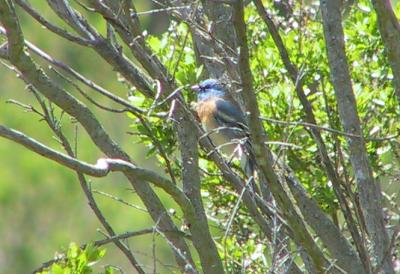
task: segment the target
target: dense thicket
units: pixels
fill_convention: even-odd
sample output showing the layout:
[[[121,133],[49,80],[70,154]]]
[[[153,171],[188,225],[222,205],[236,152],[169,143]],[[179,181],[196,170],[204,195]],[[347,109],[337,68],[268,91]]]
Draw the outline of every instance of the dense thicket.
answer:
[[[105,238],[92,243],[94,231],[81,228],[78,221],[73,227],[84,235],[81,243],[73,245],[35,271],[46,273],[89,273],[100,258],[111,265],[97,264],[95,270],[107,273],[129,272],[242,273],[392,273],[400,270],[398,257],[399,215],[399,162],[400,43],[400,29],[395,12],[389,1],[279,1],[264,3],[260,0],[248,1],[155,1],[158,6],[139,12],[133,1],[92,0],[80,1],[49,0],[40,4],[23,0],[0,0],[0,57],[5,68],[16,74],[27,88],[11,86],[16,95],[4,111],[9,116],[1,120],[0,135],[33,151],[75,172],[50,181],[54,188],[63,183],[79,185],[92,213],[101,224]],[[196,96],[188,87],[206,78],[218,78],[246,112],[250,139],[257,162],[257,182],[261,193],[252,193],[245,188],[249,182],[236,160],[225,158],[211,142],[199,123],[193,108]],[[22,182],[35,191],[34,181],[46,178],[51,171],[45,165],[33,168],[36,175]],[[170,26],[158,35],[147,31],[143,21],[157,22],[161,16]],[[39,192],[32,199],[44,200],[48,207],[57,206],[65,197],[48,198]],[[104,251],[114,249],[107,243],[114,244],[125,258],[124,262],[116,261]],[[21,160],[18,156],[2,153],[1,160],[14,163]],[[21,118],[22,126],[14,122],[10,115],[20,116],[21,109],[30,112]],[[135,140],[146,148],[133,151],[127,139]],[[31,164],[18,166],[18,173],[32,170]],[[19,132],[37,123],[40,131]],[[37,35],[32,34],[35,24],[46,28]],[[59,212],[53,219],[62,219],[69,213]],[[141,214],[125,205],[144,208]],[[26,233],[21,226],[14,233]],[[12,183],[4,183],[3,189],[8,189]],[[117,206],[108,199],[121,201]],[[18,185],[17,177],[9,180]],[[49,221],[37,220],[40,225]]]

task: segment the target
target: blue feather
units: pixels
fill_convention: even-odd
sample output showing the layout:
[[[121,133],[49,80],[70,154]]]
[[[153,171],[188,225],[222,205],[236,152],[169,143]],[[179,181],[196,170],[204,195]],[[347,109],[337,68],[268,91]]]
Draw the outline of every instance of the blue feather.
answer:
[[[198,90],[197,96],[199,101],[207,100],[208,99],[212,97],[222,97],[226,94],[225,93],[224,87],[220,84],[218,80],[214,79],[207,79],[199,84],[197,87],[197,92]]]
[[[212,97],[223,97],[225,93],[226,92],[216,89],[206,89],[208,90],[200,91],[198,92],[197,97],[199,101],[207,100],[208,99]]]

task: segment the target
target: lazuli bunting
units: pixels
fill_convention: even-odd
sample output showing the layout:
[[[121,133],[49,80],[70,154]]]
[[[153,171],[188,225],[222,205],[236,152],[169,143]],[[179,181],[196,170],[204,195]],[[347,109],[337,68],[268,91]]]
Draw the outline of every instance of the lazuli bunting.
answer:
[[[237,103],[229,94],[218,80],[214,79],[208,79],[191,88],[197,92],[197,99],[196,110],[203,126],[208,135],[213,143],[220,151],[231,159],[234,157],[240,159],[241,167],[248,177],[254,176],[255,160],[249,139],[247,123],[244,114]]]

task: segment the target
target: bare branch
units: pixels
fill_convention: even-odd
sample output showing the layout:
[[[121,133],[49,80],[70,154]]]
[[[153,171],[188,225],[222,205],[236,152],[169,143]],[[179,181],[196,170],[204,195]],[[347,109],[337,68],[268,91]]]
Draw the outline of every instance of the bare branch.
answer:
[[[61,28],[53,24],[47,20],[29,4],[29,2],[25,0],[16,0],[16,3],[22,8],[30,15],[34,18],[41,24],[48,29],[58,35],[72,42],[85,46],[90,46],[92,42],[91,40],[83,38],[76,36]]]
[[[32,87],[32,91],[39,102],[42,108],[44,113],[45,119],[49,126],[60,140],[60,141],[68,155],[74,158],[77,153],[75,148],[75,152],[73,151],[71,146],[67,138],[66,138],[59,125],[60,122],[55,118],[51,107],[48,106],[41,97],[39,93]],[[77,175],[82,189],[88,200],[88,204],[100,222],[106,230],[108,234],[112,237],[116,235],[115,231],[109,223],[100,209],[93,195],[90,187],[83,174],[77,171]],[[138,262],[129,248],[123,242],[118,239],[113,239],[114,244],[118,247],[127,258],[131,264],[139,274],[144,272],[142,268]]]
[[[352,252],[350,245],[330,245],[329,237],[326,239],[326,229],[322,229],[319,221],[309,223],[325,241],[325,243],[332,253],[337,255],[340,259],[338,264],[349,271],[353,271],[360,272],[361,262],[363,262],[365,269],[370,269],[367,253],[357,229],[348,204],[341,190],[340,185],[342,184],[331,160],[327,149],[320,132],[319,129],[323,129],[338,134],[339,132],[335,130],[328,130],[325,128],[317,126],[317,122],[311,104],[306,95],[303,88],[303,79],[296,66],[291,61],[287,50],[280,35],[278,30],[260,0],[253,0],[258,12],[265,23],[279,51],[282,60],[295,86],[295,89],[304,109],[307,123],[303,123],[304,126],[308,126],[311,130],[312,136],[316,143],[325,169],[328,177],[332,183],[335,193],[339,200],[339,204],[349,227],[361,260],[357,260],[355,253],[352,258],[345,254],[351,254]],[[312,216],[309,216],[308,221],[313,221]],[[359,136],[352,135],[353,138],[358,138]],[[305,215],[310,211],[304,211]],[[311,87],[315,93],[315,88]],[[347,249],[344,252],[343,248]]]
[[[377,16],[377,20],[379,24],[379,29],[383,40],[391,67],[393,75],[393,83],[398,102],[400,103],[400,46],[398,42],[400,39],[400,25],[398,19],[395,14],[390,0],[385,0],[381,1],[377,0],[372,0]]]
[[[137,87],[138,87],[140,92],[150,97],[153,94],[149,78],[142,72],[140,68],[136,66],[131,62],[121,53],[119,49],[115,48],[112,43],[104,38],[91,26],[87,22],[83,17],[68,5],[67,1],[61,0],[48,0],[50,7],[67,23],[76,31],[89,39],[93,42],[92,46],[96,52],[104,58],[115,70],[119,72],[130,82]]]
[[[243,1],[241,0],[234,5],[234,17],[233,21],[238,39],[238,44],[240,52],[239,59],[239,65],[242,89],[242,95],[245,102],[246,108],[250,112],[249,121],[249,127],[251,134],[252,144],[254,148],[256,158],[260,168],[268,182],[275,199],[280,208],[283,212],[293,232],[294,239],[298,245],[303,246],[311,258],[317,271],[323,271],[325,260],[323,253],[315,243],[286,193],[279,181],[277,176],[272,167],[270,160],[272,157],[271,153],[264,145],[266,138],[263,127],[258,118],[260,115],[256,97],[252,85],[252,74],[250,69],[248,48],[244,18]]]
[[[163,189],[172,196],[179,205],[185,210],[185,208],[191,208],[191,205],[187,197],[170,181],[152,171],[137,167],[131,163],[120,159],[104,159],[106,158],[99,159],[95,165],[89,164],[61,153],[46,146],[16,130],[10,129],[4,126],[0,125],[0,136],[1,136],[20,144],[33,151],[49,159],[56,161],[62,165],[81,173],[96,177],[104,177],[110,172],[120,171],[121,172],[128,172],[135,175],[139,179],[151,182],[155,185]]]
[[[287,2],[282,10],[279,3],[274,3],[278,18],[271,16],[261,0],[150,0],[157,8],[138,13],[132,0],[47,0],[47,4],[67,26],[50,21],[37,9],[40,5],[28,0],[0,0],[0,63],[26,83],[26,88],[39,105],[11,100],[7,101],[45,121],[54,133],[56,141],[64,147],[64,153],[4,125],[0,125],[0,135],[76,172],[89,206],[103,227],[104,240],[97,241],[99,245],[113,242],[137,272],[161,271],[156,238],[160,234],[175,256],[174,271],[191,274],[201,272],[218,274],[237,268],[247,272],[269,266],[268,272],[302,273],[303,269],[311,273],[353,273],[392,272],[390,258],[398,233],[389,241],[382,212],[381,193],[368,160],[366,146],[381,149],[393,148],[392,154],[396,157],[399,132],[395,134],[392,109],[367,108],[367,122],[384,122],[385,128],[375,125],[369,136],[363,136],[347,67],[338,0],[321,0],[321,13],[316,12],[314,4]],[[250,134],[243,138],[229,138],[225,144],[214,146],[209,137],[226,126],[204,132],[195,114],[184,100],[193,98],[195,94],[184,94],[188,83],[178,84],[175,77],[180,81],[192,81],[193,65],[190,60],[180,61],[189,45],[193,48],[197,64],[204,69],[200,78],[218,77],[245,113]],[[59,38],[95,51],[122,80],[132,94],[141,92],[145,99],[143,107],[105,88],[82,74],[67,60],[57,59],[24,38],[17,13],[22,11]],[[162,175],[133,162],[130,157],[109,134],[91,108],[123,114],[127,112],[135,125],[134,132],[127,132],[150,144],[166,175]],[[293,61],[292,55],[304,60],[303,43],[312,37],[316,20],[323,21],[332,79],[337,101],[332,104],[331,85],[325,86],[327,75],[325,66],[309,84],[310,75]],[[98,206],[96,193],[141,210],[155,222],[153,228],[120,236]],[[164,56],[157,56],[140,24],[141,16],[157,16],[161,12],[167,13],[177,29],[181,42],[177,41],[170,27],[161,41],[171,47],[169,66],[163,64]],[[103,177],[117,171],[126,177],[131,191],[145,204],[143,209],[121,198],[92,188],[86,176]],[[390,60],[396,51],[391,34],[400,32],[399,24],[388,1],[374,2],[383,38]],[[219,154],[224,146],[249,142],[256,160],[254,177],[249,177],[238,169],[233,153],[229,156]],[[152,232],[149,258],[153,264],[142,265],[125,238]],[[79,126],[104,156],[94,164],[77,158]],[[246,254],[240,259],[228,253],[228,240],[231,234],[235,250],[245,245],[253,246],[255,236],[257,247],[253,254]],[[386,162],[386,156],[377,151],[373,164],[378,166],[376,172],[386,175],[396,168]],[[61,119],[65,114],[75,123],[75,142],[70,144],[63,130]],[[178,208],[177,213],[167,210],[154,188],[161,188]],[[281,26],[286,31],[299,32],[299,40],[291,35],[286,39],[298,41],[298,49],[286,48]],[[264,127],[276,123],[279,136],[276,141],[269,141]],[[222,208],[214,207],[215,196],[204,199],[203,189],[220,193]],[[261,17],[250,16],[245,23],[245,6],[252,1]],[[284,87],[278,97],[289,94],[290,102],[274,101],[279,86]],[[214,163],[206,167],[199,160],[198,143],[203,150],[200,155]],[[262,18],[269,32],[266,37],[257,24]],[[246,191],[250,181],[259,183],[256,191]],[[263,53],[275,57],[271,65],[263,66],[266,59]],[[94,16],[105,24],[98,28],[90,23]],[[307,161],[316,145],[318,154],[311,163]],[[166,127],[169,133],[172,125],[174,136],[164,136],[161,128]],[[325,113],[317,110],[313,103],[322,101]],[[176,228],[181,224],[190,231],[190,237]],[[277,50],[262,52],[272,41]],[[251,231],[241,226],[242,218],[251,225]],[[387,113],[391,119],[372,116],[376,113]],[[282,75],[277,74],[279,62],[284,66]],[[63,256],[45,263],[50,264],[67,258]],[[395,66],[391,62],[397,95]],[[210,190],[218,179],[223,184]],[[352,172],[348,170],[347,158],[351,160]],[[263,245],[268,247],[268,253],[258,249]],[[380,100],[389,98],[387,89]],[[297,168],[296,174],[285,161]],[[188,27],[188,33],[181,33],[182,27]],[[260,89],[254,90],[253,83],[260,84]],[[193,260],[191,252],[196,252],[197,262]],[[248,37],[251,33],[255,38],[253,44]],[[268,107],[259,107],[260,102],[266,102]],[[344,146],[341,136],[346,138],[348,145]],[[322,187],[313,188],[315,183],[322,183]],[[290,84],[298,97],[292,96]],[[312,101],[322,92],[323,98]],[[301,104],[299,111],[296,107],[298,98]],[[15,11],[14,4],[24,9]],[[321,56],[320,50],[310,55]],[[300,149],[290,151],[283,146]],[[374,84],[382,85],[380,77]],[[273,152],[279,144],[277,157]],[[308,67],[312,72],[318,65]],[[43,62],[51,66],[41,68]],[[342,126],[338,122],[339,109]],[[379,138],[372,138],[380,130]],[[310,29],[303,27],[311,22]],[[304,268],[298,267],[304,261]]]
[[[190,228],[192,235],[194,245],[199,252],[199,254],[203,268],[206,273],[214,273],[216,274],[224,272],[221,260],[208,228],[208,223],[202,200],[200,188],[200,177],[198,165],[198,159],[197,136],[193,134],[196,130],[195,125],[187,116],[177,116],[178,120],[176,126],[181,154],[183,170],[182,171],[182,179],[184,192],[186,193],[192,202],[197,214],[196,222],[190,224]]]
[[[61,61],[51,56],[33,44],[26,40],[25,42],[29,50],[36,54],[53,65],[60,68],[70,74],[79,81],[97,92],[128,109],[134,113],[144,113],[144,111],[134,106],[127,101],[93,82],[93,81],[87,78],[69,66]],[[1,26],[0,29],[1,31]]]
[[[324,32],[329,62],[331,79],[334,89],[339,110],[339,114],[344,130],[348,133],[362,135],[362,132],[356,106],[356,100],[353,92],[345,50],[344,34],[340,22],[342,22],[339,1],[331,1],[321,0],[320,2],[323,20]],[[388,236],[385,227],[381,202],[382,200],[379,184],[374,180],[363,138],[355,139],[348,138],[348,143],[350,151],[350,159],[354,172],[360,194],[360,200],[368,232],[373,245],[375,259],[379,262],[384,260],[384,269],[385,273],[394,273],[390,258],[385,259],[384,254],[389,244]]]
[[[237,193],[242,193],[244,185],[242,178],[235,173],[220,154],[215,148],[212,144],[208,138],[201,138],[199,141],[201,146],[206,152],[210,158],[217,166],[222,173],[224,179],[231,183],[235,189]],[[268,206],[264,206],[265,202],[263,200],[259,209],[258,204],[248,190],[243,192],[242,196],[243,202],[248,209],[249,213],[260,228],[265,234],[268,239],[272,242],[272,237],[273,233],[270,225],[263,214],[268,216],[271,212]],[[299,269],[295,263],[291,263],[287,265],[290,273],[301,273],[300,269]],[[203,130],[197,125],[196,129],[199,136],[204,136],[205,134]],[[194,120],[193,116],[191,120]]]
[[[167,70],[162,64],[155,54],[152,54],[151,50],[147,46],[143,41],[143,37],[139,36],[135,36],[135,33],[131,32],[122,19],[119,20],[120,16],[119,15],[120,8],[117,2],[113,1],[107,1],[109,6],[106,5],[104,1],[94,0],[90,0],[91,5],[95,7],[96,11],[100,13],[104,18],[108,22],[112,25],[123,40],[126,45],[130,48],[131,52],[140,63],[151,76],[154,79],[160,80],[164,87],[169,86],[169,82],[170,78],[169,74]]]
[[[364,138],[363,136],[349,133],[327,127],[305,122],[300,122],[283,121],[270,118],[262,117],[260,117],[260,119],[268,122],[280,124],[285,125],[299,126],[299,125],[304,127],[307,128],[311,128],[319,130],[324,131],[330,132],[336,135],[338,135],[353,138]],[[395,134],[397,135],[393,135],[385,137],[372,138],[370,137],[365,139],[365,141],[374,142],[380,142],[393,140],[399,136],[399,134]]]
[[[24,39],[13,7],[5,0],[0,0],[0,20],[7,31],[9,60],[23,73],[24,78],[39,90],[42,94],[80,122],[88,133],[96,145],[110,158],[116,158],[129,161],[128,155],[118,147],[118,146],[109,136],[90,110],[75,98],[55,84],[36,66],[30,57],[23,51],[24,43]],[[163,216],[159,226],[166,230],[174,230],[175,226],[158,197],[147,183],[140,181],[135,174],[128,170],[124,173],[148,209],[154,221]],[[174,251],[178,250],[185,255],[189,262],[193,262],[187,245],[183,239],[172,234],[166,233],[167,238],[173,245]],[[185,269],[187,262],[177,252],[173,252],[181,269]],[[102,42],[95,46],[105,47],[110,47],[106,42]],[[76,13],[73,20],[80,20]],[[79,24],[83,24],[86,29],[87,27],[84,22],[79,21]],[[128,66],[127,71],[131,70],[132,66]],[[111,62],[117,62],[115,58]],[[119,56],[119,53],[115,53]]]
[[[223,273],[222,264],[215,244],[207,227],[207,221],[202,204],[200,192],[200,180],[198,172],[198,156],[196,146],[197,140],[195,135],[193,135],[193,123],[187,117],[179,103],[173,114],[177,129],[179,141],[181,146],[182,160],[184,166],[183,173],[183,183],[185,191],[190,198],[196,214],[194,218],[185,213],[185,217],[190,224],[190,230],[192,234],[192,240],[195,247],[199,254],[200,260],[204,271],[208,273]],[[91,3],[96,9],[116,30],[125,43],[129,46],[131,52],[153,78],[158,80],[164,92],[163,96],[167,96],[173,93],[176,89],[175,84],[170,78],[169,73],[160,61],[143,42],[141,37],[135,37],[124,22],[124,16],[119,16],[120,8],[115,1],[105,1],[92,0]],[[186,189],[187,185],[191,187],[191,190]]]
[[[5,42],[4,43],[0,45],[0,58],[4,59],[8,59],[7,58],[8,49],[7,48],[8,44],[9,43]],[[5,34],[5,30],[0,29],[0,34]]]

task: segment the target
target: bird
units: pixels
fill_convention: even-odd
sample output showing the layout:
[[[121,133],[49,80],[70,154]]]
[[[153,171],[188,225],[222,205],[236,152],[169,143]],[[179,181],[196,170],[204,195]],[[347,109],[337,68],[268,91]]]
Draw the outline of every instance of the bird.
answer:
[[[248,128],[245,115],[238,104],[228,92],[223,84],[218,79],[207,79],[191,87],[197,94],[197,102],[195,105],[195,109],[200,119],[202,125],[204,129],[214,145],[226,156],[230,159],[234,158],[238,158],[242,169],[248,178],[254,178],[255,174],[255,157],[251,145]]]

